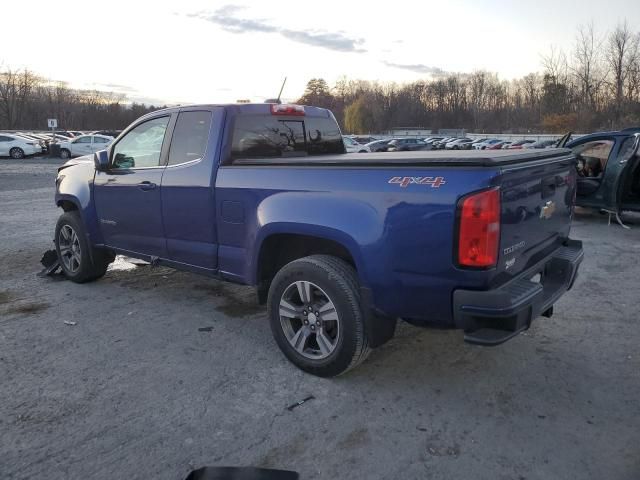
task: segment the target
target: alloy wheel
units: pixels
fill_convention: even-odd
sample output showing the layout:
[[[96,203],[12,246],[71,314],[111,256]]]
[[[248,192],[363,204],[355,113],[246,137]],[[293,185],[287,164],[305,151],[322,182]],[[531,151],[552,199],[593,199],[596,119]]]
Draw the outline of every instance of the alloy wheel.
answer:
[[[69,273],[74,274],[79,270],[82,258],[82,254],[79,239],[77,233],[69,224],[63,225],[59,232],[58,243],[60,255],[60,258],[65,268]]]
[[[331,355],[338,345],[341,328],[339,316],[332,300],[322,289],[312,282],[304,281],[296,281],[288,286],[282,295],[279,306],[280,323],[283,331],[289,343],[300,355],[313,360],[322,360]]]

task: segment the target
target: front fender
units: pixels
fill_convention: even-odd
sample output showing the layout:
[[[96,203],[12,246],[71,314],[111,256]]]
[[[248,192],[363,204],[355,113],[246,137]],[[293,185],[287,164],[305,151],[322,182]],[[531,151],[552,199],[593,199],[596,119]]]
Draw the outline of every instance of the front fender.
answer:
[[[89,236],[90,243],[94,245],[103,243],[100,229],[98,224],[92,197],[93,181],[95,173],[93,162],[80,162],[72,165],[59,171],[56,182],[55,204],[61,208],[65,202],[71,202],[78,211]]]
[[[258,206],[257,212],[258,228],[256,234],[254,253],[250,267],[252,280],[256,280],[259,253],[263,242],[270,236],[276,234],[295,234],[327,239],[338,243],[347,249],[354,260],[362,285],[368,285],[369,274],[363,251],[369,245],[375,244],[382,235],[384,222],[379,213],[373,206],[347,194],[337,197],[335,193],[313,192],[282,192],[265,198]]]

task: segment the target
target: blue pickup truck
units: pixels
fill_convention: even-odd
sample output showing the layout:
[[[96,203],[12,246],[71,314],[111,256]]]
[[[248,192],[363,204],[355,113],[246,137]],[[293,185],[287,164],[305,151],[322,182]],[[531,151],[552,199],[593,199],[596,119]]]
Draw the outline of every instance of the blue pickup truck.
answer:
[[[575,158],[569,149],[510,151],[431,151],[346,154],[339,126],[330,110],[307,106],[272,104],[200,105],[159,110],[137,120],[118,136],[108,150],[61,165],[56,182],[55,203],[64,211],[57,222],[54,238],[59,261],[68,279],[80,283],[102,278],[117,253],[257,288],[258,301],[266,303],[272,332],[284,355],[299,368],[319,376],[336,376],[363,362],[370,350],[392,338],[398,317],[416,323],[463,330],[466,342],[484,345],[498,345],[528,328],[535,317],[552,315],[553,305],[573,284],[583,253],[581,242],[569,238],[576,188]]]

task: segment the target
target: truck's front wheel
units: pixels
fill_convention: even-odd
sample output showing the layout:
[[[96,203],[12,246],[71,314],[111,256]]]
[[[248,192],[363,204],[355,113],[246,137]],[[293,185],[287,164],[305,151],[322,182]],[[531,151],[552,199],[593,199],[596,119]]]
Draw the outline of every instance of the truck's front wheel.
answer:
[[[356,271],[349,264],[338,258],[327,255],[314,255],[296,260],[286,265],[277,273],[270,286],[268,301],[271,328],[275,339],[285,356],[300,369],[317,376],[328,377],[339,375],[356,366],[365,359],[370,351],[365,333]]]
[[[88,241],[84,226],[77,211],[69,211],[60,216],[56,225],[55,234],[55,244],[60,264],[66,276],[75,283],[82,283],[94,280],[103,276],[106,272],[108,265],[113,261],[114,257],[110,252],[93,248]]]

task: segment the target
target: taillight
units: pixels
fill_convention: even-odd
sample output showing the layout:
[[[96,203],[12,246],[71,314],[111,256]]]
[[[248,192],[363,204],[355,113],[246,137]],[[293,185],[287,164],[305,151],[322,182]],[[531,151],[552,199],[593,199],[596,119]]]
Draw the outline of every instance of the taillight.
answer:
[[[481,268],[493,267],[497,264],[500,233],[500,191],[497,187],[463,197],[458,203],[458,243],[457,262],[459,266]]]
[[[285,115],[300,116],[304,116],[305,114],[304,106],[300,105],[286,104],[271,104],[271,113],[274,115]]]

